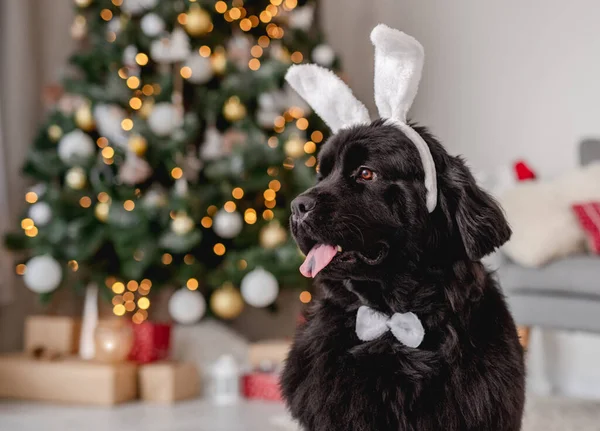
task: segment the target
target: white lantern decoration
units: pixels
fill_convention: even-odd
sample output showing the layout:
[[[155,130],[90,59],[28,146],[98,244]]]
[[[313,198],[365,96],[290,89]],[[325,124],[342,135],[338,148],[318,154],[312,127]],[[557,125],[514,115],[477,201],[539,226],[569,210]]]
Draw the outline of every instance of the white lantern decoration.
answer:
[[[148,119],[148,125],[152,132],[161,137],[165,137],[169,135],[182,125],[183,119],[180,111],[172,104],[167,102],[163,102],[155,105]]]
[[[168,306],[169,314],[177,323],[184,324],[192,324],[197,322],[204,316],[206,309],[206,302],[202,294],[196,291],[192,291],[185,287],[174,292],[169,301]]]
[[[52,211],[50,205],[46,202],[38,202],[31,206],[28,212],[28,216],[33,220],[36,225],[40,226],[44,226],[48,224],[52,218]]]
[[[53,292],[59,285],[62,278],[62,269],[59,263],[52,257],[48,255],[42,255],[31,258],[26,264],[26,268],[23,280],[25,285],[31,290],[39,294]]]
[[[88,135],[79,129],[73,131],[68,133],[61,138],[58,145],[58,155],[62,162],[69,166],[85,163],[88,160],[95,154],[95,147],[93,139]]]
[[[202,84],[206,83],[210,81],[214,75],[214,72],[209,58],[206,58],[198,54],[194,54],[188,58],[185,65],[191,69],[192,74],[188,79],[191,83],[196,84]]]
[[[264,269],[259,267],[245,275],[241,283],[241,294],[245,301],[252,306],[260,308],[265,307],[273,303],[277,298],[279,291],[278,283],[274,275]]]
[[[146,36],[151,37],[155,37],[162,33],[165,29],[165,23],[161,17],[155,13],[146,14],[141,20],[140,24],[142,31]]]
[[[214,218],[213,225],[213,230],[222,238],[226,238],[228,239],[236,237],[241,231],[243,227],[243,222],[242,217],[239,212],[235,211],[230,213],[224,210],[219,210]]]
[[[240,377],[240,369],[235,359],[232,355],[221,355],[210,368],[208,388],[208,393],[210,398],[215,404],[222,405],[228,405],[237,403],[240,399],[240,389],[239,385]]]
[[[331,67],[335,59],[335,53],[332,47],[326,44],[321,44],[314,48],[312,52],[312,59],[318,64],[325,67]]]

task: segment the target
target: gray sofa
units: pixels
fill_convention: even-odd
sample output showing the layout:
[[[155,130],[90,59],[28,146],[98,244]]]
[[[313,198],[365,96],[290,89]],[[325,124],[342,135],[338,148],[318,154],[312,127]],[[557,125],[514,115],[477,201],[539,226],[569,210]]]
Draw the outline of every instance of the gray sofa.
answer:
[[[528,327],[537,326],[560,329],[600,332],[600,257],[592,255],[578,255],[555,261],[539,269],[524,268],[504,257],[498,268],[497,274],[517,324],[523,338],[523,344],[526,345],[528,340]],[[580,160],[583,165],[600,159],[600,140],[586,140],[580,144]]]

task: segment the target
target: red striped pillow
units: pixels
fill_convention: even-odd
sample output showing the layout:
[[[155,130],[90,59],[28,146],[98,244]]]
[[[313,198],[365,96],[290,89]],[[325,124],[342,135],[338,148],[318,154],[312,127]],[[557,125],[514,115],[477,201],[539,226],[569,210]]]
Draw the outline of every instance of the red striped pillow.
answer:
[[[574,204],[572,207],[578,218],[580,224],[587,236],[588,241],[590,245],[590,249],[596,254],[600,254],[600,202],[587,202],[589,203]]]

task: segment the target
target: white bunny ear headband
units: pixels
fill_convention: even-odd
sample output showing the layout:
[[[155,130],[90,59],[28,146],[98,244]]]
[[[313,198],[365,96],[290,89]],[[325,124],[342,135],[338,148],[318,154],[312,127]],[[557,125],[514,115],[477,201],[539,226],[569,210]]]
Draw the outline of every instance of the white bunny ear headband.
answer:
[[[423,139],[407,122],[407,114],[416,96],[424,62],[424,53],[422,45],[417,40],[406,34],[380,23],[371,33],[371,40],[375,48],[375,77],[374,84],[375,100],[381,118],[386,119],[388,124],[398,127],[414,144],[419,151],[425,174],[425,185],[427,192],[426,202],[429,213],[435,209],[437,202],[437,186],[435,165],[429,148]],[[371,122],[367,108],[354,96],[350,88],[334,73],[317,65],[308,64],[291,66],[286,76],[287,82],[296,90],[335,133],[342,129]]]

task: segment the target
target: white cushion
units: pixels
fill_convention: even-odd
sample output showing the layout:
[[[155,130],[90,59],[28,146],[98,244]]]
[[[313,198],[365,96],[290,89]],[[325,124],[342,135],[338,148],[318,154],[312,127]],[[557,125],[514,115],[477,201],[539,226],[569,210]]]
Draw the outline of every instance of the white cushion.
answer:
[[[528,267],[540,267],[555,259],[584,251],[585,245],[585,236],[571,208],[572,203],[590,201],[600,201],[600,163],[595,163],[571,172],[550,182],[530,181],[519,183],[513,188],[503,193],[499,198],[513,232],[512,239],[503,246],[504,253],[518,264]]]

